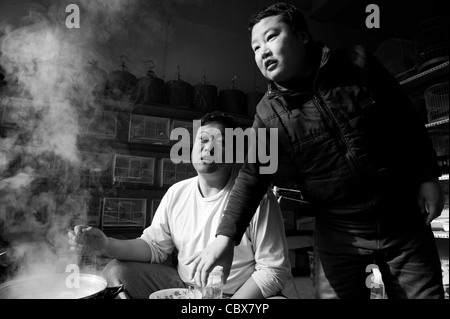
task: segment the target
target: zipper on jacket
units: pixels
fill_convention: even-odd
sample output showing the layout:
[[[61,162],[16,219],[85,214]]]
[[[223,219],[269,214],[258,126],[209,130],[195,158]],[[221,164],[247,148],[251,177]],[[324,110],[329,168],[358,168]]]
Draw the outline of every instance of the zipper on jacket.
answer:
[[[344,156],[348,164],[350,169],[355,177],[359,177],[359,173],[357,167],[356,160],[341,130],[335,117],[326,105],[324,101],[315,94],[312,101],[314,103],[332,131],[335,130],[338,132],[340,140],[344,143],[347,149],[345,152]]]

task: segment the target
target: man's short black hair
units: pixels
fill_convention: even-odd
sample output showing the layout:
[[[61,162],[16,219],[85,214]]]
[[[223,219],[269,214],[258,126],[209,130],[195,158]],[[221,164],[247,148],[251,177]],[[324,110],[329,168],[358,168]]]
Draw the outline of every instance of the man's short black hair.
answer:
[[[241,126],[235,121],[235,119],[234,118],[227,114],[223,112],[218,111],[215,111],[204,114],[200,120],[202,126],[212,122],[217,122],[223,124],[225,128],[230,128],[234,129]]]
[[[214,111],[206,114],[200,119],[201,123],[201,127],[209,123],[217,122],[223,125],[225,129],[228,128],[234,129],[239,128],[243,129],[241,125],[231,116],[226,113],[219,111]],[[238,149],[237,150],[236,135],[233,138],[233,161],[236,162],[237,155]],[[240,151],[243,151],[245,155],[248,150],[248,144],[249,142],[247,138],[244,143],[244,149]]]
[[[253,15],[250,19],[248,25],[248,29],[250,33],[254,26],[263,19],[272,16],[280,15],[282,17],[282,21],[289,25],[294,32],[301,31],[299,32],[304,32],[310,35],[306,21],[304,16],[300,10],[296,6],[282,2],[280,2],[269,6],[259,11]]]

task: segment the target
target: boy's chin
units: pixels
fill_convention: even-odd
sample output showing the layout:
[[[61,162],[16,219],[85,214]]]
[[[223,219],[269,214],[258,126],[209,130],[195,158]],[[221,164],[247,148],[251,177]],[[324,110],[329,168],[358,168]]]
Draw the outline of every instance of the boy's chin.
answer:
[[[285,81],[285,79],[282,75],[278,74],[270,74],[267,76],[267,80],[268,78],[269,80],[277,83],[281,83]]]

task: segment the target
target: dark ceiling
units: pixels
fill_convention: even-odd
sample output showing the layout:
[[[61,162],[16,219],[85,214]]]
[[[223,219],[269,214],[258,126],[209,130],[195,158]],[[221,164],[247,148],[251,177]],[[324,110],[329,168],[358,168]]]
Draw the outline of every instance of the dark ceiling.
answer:
[[[365,20],[368,15],[365,11],[368,4],[377,4],[380,10],[380,29],[376,30],[380,39],[387,38],[393,36],[408,39],[413,39],[414,33],[414,29],[422,22],[428,19],[439,16],[448,16],[447,4],[447,0],[430,0],[422,1],[392,0],[328,0],[329,2],[340,3],[341,7],[335,10],[336,12],[330,16],[326,16],[326,14],[317,13],[313,13],[310,18],[323,22],[330,21],[344,24],[356,29],[365,29]],[[324,9],[323,12],[332,12],[332,10]]]

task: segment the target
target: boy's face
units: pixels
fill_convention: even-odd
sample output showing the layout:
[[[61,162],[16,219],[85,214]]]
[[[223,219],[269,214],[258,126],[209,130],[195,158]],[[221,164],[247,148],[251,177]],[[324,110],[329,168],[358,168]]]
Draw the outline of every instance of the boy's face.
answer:
[[[251,45],[254,52],[255,60],[257,65],[264,77],[275,82],[280,83],[304,79],[308,76],[307,72],[305,44],[307,40],[307,37],[302,37],[300,33],[295,33],[288,24],[284,23],[280,15],[264,18],[253,27],[251,35]]]
[[[225,128],[223,124],[216,122],[212,122],[200,127],[197,132],[192,151],[192,163],[198,174],[209,174],[214,173],[230,165],[225,163],[225,147],[224,143],[225,139]]]

